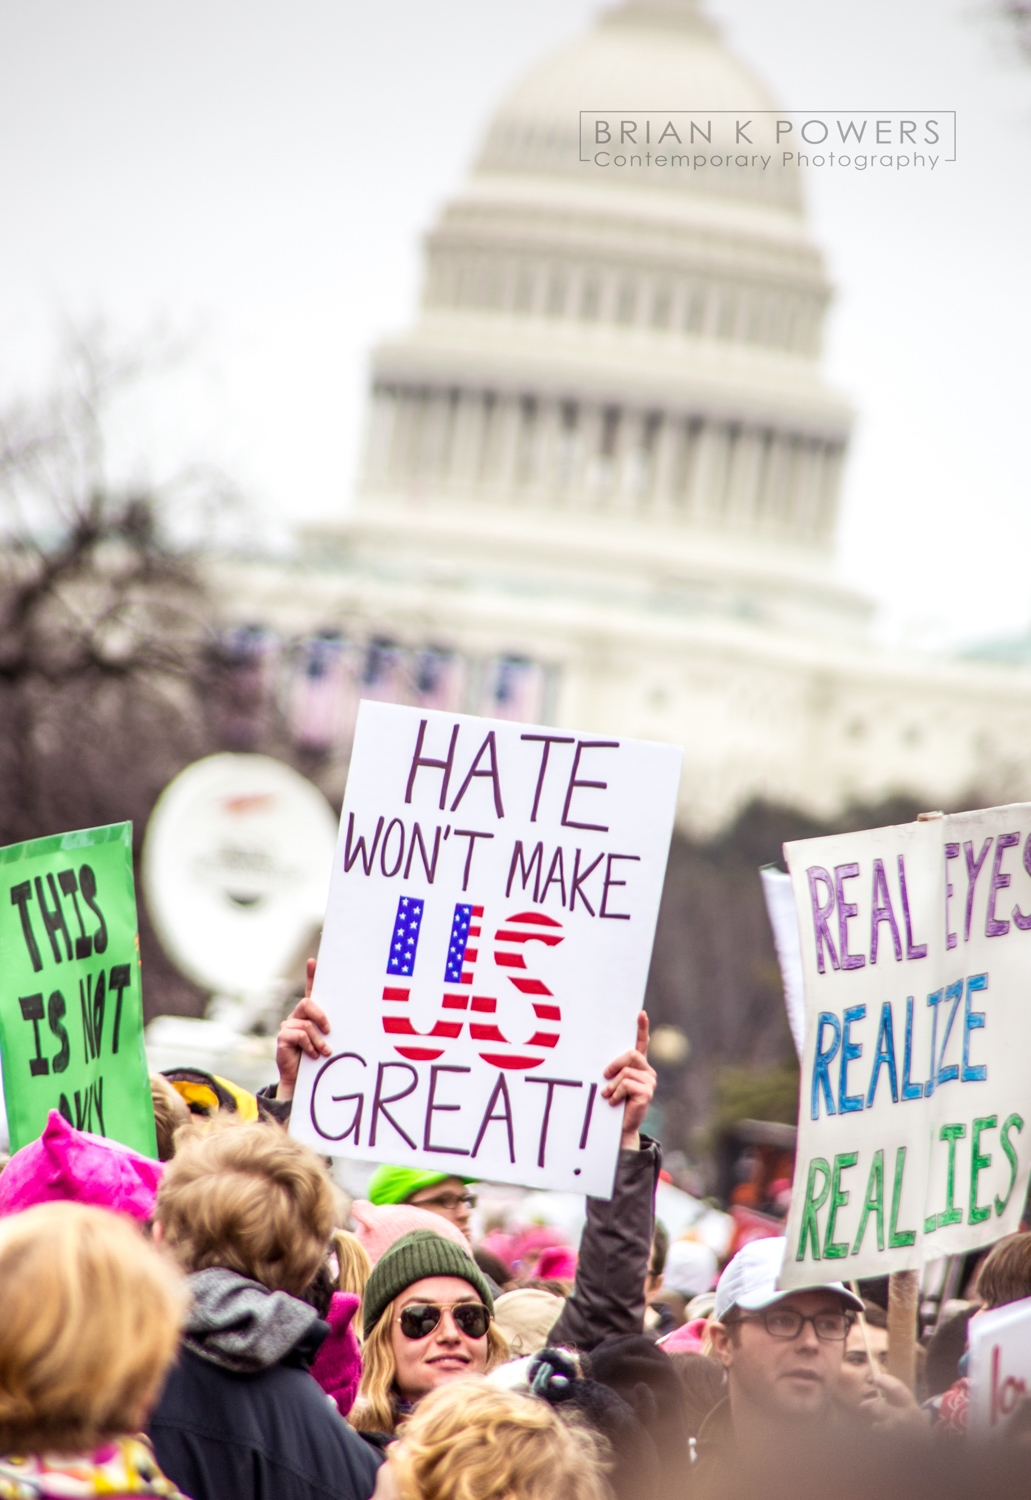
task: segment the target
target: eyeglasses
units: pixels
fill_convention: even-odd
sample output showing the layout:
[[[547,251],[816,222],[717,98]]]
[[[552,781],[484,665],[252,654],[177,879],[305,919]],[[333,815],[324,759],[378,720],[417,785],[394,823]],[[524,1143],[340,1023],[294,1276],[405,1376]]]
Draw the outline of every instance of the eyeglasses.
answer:
[[[775,1307],[763,1310],[747,1318],[741,1317],[734,1321],[760,1321],[771,1337],[784,1340],[792,1340],[798,1337],[806,1323],[811,1323],[818,1339],[830,1342],[844,1342],[854,1321],[852,1315],[846,1312],[825,1312],[814,1315],[804,1315],[792,1309]]]
[[[438,1207],[448,1212],[452,1212],[463,1206],[473,1209],[477,1202],[477,1196],[469,1194],[445,1193],[435,1197],[411,1201],[410,1206],[422,1208]]]
[[[478,1339],[485,1336],[492,1320],[492,1313],[484,1304],[470,1301],[451,1305],[440,1305],[428,1303],[413,1303],[403,1309],[397,1320],[405,1337],[415,1340],[425,1338],[437,1328],[444,1311],[450,1311],[457,1327],[462,1334],[471,1339]]]

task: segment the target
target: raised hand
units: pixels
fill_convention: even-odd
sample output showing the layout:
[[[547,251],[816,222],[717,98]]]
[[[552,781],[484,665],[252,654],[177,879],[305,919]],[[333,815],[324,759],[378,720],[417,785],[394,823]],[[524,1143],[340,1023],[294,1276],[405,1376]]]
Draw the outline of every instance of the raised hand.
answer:
[[[609,1081],[602,1090],[602,1095],[613,1107],[623,1103],[624,1108],[621,1147],[625,1149],[640,1149],[639,1129],[655,1093],[657,1075],[647,1060],[649,1025],[647,1014],[643,1010],[639,1013],[637,1036],[635,1047],[619,1056],[606,1068],[604,1076]]]
[[[281,1024],[277,1039],[276,1060],[279,1077],[277,1098],[284,1102],[293,1098],[302,1052],[314,1059],[330,1055],[332,1050],[326,1038],[330,1029],[328,1019],[322,1009],[312,1001],[311,996],[316,965],[314,957],[307,960],[307,971],[305,995]]]

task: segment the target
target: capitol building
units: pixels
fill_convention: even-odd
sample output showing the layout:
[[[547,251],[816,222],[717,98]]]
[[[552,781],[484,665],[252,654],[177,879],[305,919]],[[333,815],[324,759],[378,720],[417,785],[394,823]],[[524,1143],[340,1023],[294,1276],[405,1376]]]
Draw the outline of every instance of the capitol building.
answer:
[[[729,50],[697,0],[628,0],[600,14],[592,30],[534,68],[498,106],[467,178],[427,232],[421,303],[411,328],[374,349],[364,457],[354,500],[335,523],[304,529],[293,561],[221,562],[216,585],[232,623],[291,643],[290,713],[297,736],[344,772],[357,699],[366,695],[684,745],[679,824],[698,837],[716,833],[756,798],[829,820],[847,806],[906,794],[932,807],[1031,796],[1031,672],[1020,666],[887,651],[872,642],[870,600],[836,581],[835,540],[852,413],[821,373],[821,337],[833,289],[807,223],[800,174],[774,166],[695,171],[603,166],[582,150],[581,112],[587,110],[754,113],[776,107],[763,85]]]

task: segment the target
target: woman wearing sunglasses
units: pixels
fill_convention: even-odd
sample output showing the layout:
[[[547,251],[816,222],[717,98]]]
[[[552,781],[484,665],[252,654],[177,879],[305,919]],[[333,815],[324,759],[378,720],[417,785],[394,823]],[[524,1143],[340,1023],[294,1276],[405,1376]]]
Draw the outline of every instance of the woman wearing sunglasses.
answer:
[[[362,1432],[391,1435],[402,1418],[430,1391],[457,1378],[483,1374],[509,1357],[506,1341],[493,1322],[493,1301],[488,1282],[470,1255],[451,1241],[423,1228],[397,1241],[376,1264],[366,1285],[363,1306],[364,1329],[363,1372],[357,1401],[350,1415],[351,1424]]]

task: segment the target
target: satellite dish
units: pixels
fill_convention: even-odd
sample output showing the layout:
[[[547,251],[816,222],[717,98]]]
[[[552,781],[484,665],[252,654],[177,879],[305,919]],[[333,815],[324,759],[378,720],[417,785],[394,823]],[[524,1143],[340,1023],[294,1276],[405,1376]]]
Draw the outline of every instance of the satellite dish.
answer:
[[[143,847],[143,882],[148,908],[163,947],[184,974],[202,987],[227,996],[244,996],[267,990],[297,960],[300,945],[323,921],[336,842],[337,819],[328,801],[313,784],[282,762],[262,755],[225,753],[207,757],[186,768],[163,791],[150,818]]]

